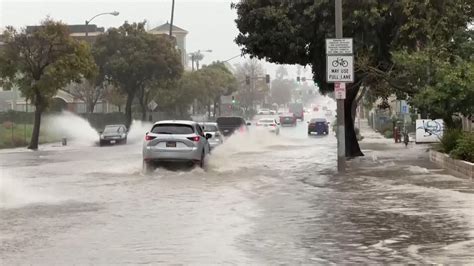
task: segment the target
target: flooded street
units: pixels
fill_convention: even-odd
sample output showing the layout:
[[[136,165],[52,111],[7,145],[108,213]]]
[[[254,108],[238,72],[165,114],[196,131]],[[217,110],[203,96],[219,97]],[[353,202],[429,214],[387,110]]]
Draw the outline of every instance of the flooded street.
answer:
[[[0,153],[0,260],[2,265],[23,264],[109,264],[173,263],[194,264],[226,263],[239,264],[398,263],[469,263],[474,261],[474,187],[471,181],[450,176],[428,165],[424,168],[409,164],[422,158],[420,148],[413,147],[410,157],[405,157],[402,166],[391,158],[397,151],[378,151],[377,144],[365,145],[366,158],[350,162],[357,169],[344,176],[335,175],[336,140],[333,135],[321,138],[306,136],[306,122],[300,122],[296,128],[282,128],[280,136],[252,132],[249,136],[235,136],[211,153],[206,169],[158,170],[150,176],[141,175],[141,131],[128,145],[105,147],[72,144],[66,147],[45,146],[41,151],[7,150]]]

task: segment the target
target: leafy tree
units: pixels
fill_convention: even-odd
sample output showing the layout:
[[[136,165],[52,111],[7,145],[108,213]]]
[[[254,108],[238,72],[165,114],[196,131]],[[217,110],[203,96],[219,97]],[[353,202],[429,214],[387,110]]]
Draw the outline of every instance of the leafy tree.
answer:
[[[202,80],[199,76],[199,74],[196,70],[196,72],[184,72],[180,80],[166,83],[161,85],[162,89],[157,90],[156,100],[161,111],[166,111],[172,113],[176,113],[176,116],[183,118],[188,114],[188,111],[201,92],[203,87]]]
[[[268,88],[264,82],[259,82],[256,78],[265,76],[265,71],[263,66],[260,61],[254,58],[255,59],[250,59],[241,64],[236,65],[236,71],[235,75],[239,85],[238,88],[238,97],[241,105],[245,110],[247,112],[252,109],[253,110],[256,101],[262,101],[266,92],[267,94]],[[246,77],[250,77],[250,84],[246,84]]]
[[[286,67],[282,65],[280,65],[277,70],[276,73],[276,79],[282,80],[283,79],[288,76],[288,71]]]
[[[105,84],[103,84],[96,86],[93,79],[84,80],[80,83],[72,83],[63,89],[63,90],[67,92],[76,98],[81,100],[85,102],[86,108],[86,112],[93,113],[96,105],[99,100],[103,99],[105,91]]]
[[[79,83],[83,77],[88,78],[94,75],[96,68],[87,44],[79,42],[70,37],[67,26],[47,18],[40,26],[28,31],[24,29],[18,31],[12,27],[8,27],[4,33],[5,43],[0,52],[0,74],[4,82],[18,85],[23,95],[29,99],[35,107],[34,126],[31,140],[28,149],[38,149],[38,143],[42,114],[59,89],[63,88],[72,81]]]
[[[223,63],[219,62],[215,62],[196,71],[188,72],[183,74],[180,80],[176,82],[170,82],[162,85],[162,89],[159,89],[155,99],[162,110],[166,110],[177,113],[181,117],[185,117],[190,107],[194,102],[194,100],[198,100],[200,106],[205,107],[209,113],[212,105],[214,105],[214,114],[217,114],[217,106],[219,105],[221,96],[231,94],[236,88],[236,83],[235,78]]]
[[[183,72],[179,52],[169,37],[149,34],[146,32],[144,27],[145,23],[136,23],[130,24],[126,23],[117,29],[113,28],[108,30],[105,34],[98,37],[94,46],[94,51],[95,57],[106,62],[104,65],[104,74],[109,77],[112,83],[122,90],[127,97],[125,108],[126,118],[126,124],[129,128],[132,118],[132,106],[133,100],[137,97],[142,109],[142,117],[144,121],[146,117],[147,93],[151,88],[150,83],[156,81],[165,81],[179,78]]]
[[[272,81],[271,86],[271,95],[273,103],[277,103],[279,105],[286,104],[290,102],[292,98],[292,94],[295,88],[296,88],[296,84],[293,80],[285,79],[283,78],[287,75],[286,68],[279,68],[277,71],[277,78]]]
[[[354,38],[355,60],[355,82],[349,85],[345,102],[346,146],[346,156],[350,157],[363,155],[358,144],[352,117],[356,106],[355,101],[362,84],[378,97],[403,89],[394,86],[388,81],[387,74],[393,69],[392,52],[402,49],[415,50],[430,41],[430,36],[435,36],[437,40],[448,42],[453,34],[453,29],[462,28],[473,19],[473,9],[472,0],[429,0],[423,1],[401,0],[373,0],[369,1],[344,1],[343,11],[344,23],[344,36]],[[236,43],[241,46],[244,53],[276,63],[311,65],[314,78],[323,93],[331,92],[334,86],[325,82],[326,70],[325,38],[334,37],[334,0],[308,1],[280,1],[254,0],[241,2],[232,5],[237,11],[237,26],[240,32],[236,39]]]
[[[119,89],[114,86],[108,85],[110,86],[107,86],[104,92],[104,99],[109,103],[118,107],[118,111],[122,113],[122,108],[126,103],[127,96],[125,95],[123,91]]]
[[[211,103],[214,107],[213,113],[215,117],[217,107],[220,103],[221,96],[228,95],[232,93],[237,89],[237,85],[236,80],[234,76],[230,70],[226,67],[224,63],[220,62],[215,62],[210,65],[206,66],[199,70],[202,79],[206,90],[204,95],[205,97],[200,99],[206,104],[208,111],[209,116],[211,113]]]
[[[452,41],[438,43],[432,42],[422,50],[410,52],[404,51],[394,53],[395,70],[391,74],[392,82],[406,91],[411,104],[415,107],[417,107],[424,117],[428,116],[431,118],[443,118],[447,127],[452,128],[455,126],[452,115],[461,114],[468,117],[474,113],[474,63],[474,43],[473,39],[474,35],[474,31],[470,30],[461,30],[453,35]]]
[[[443,63],[437,66],[436,72],[431,79],[436,80],[433,85],[427,85],[422,87],[411,99],[411,103],[431,118],[442,118],[448,128],[454,128],[455,126],[453,119],[453,115],[457,114],[461,114],[467,117],[471,116],[474,112],[474,63],[470,62],[463,62],[456,65]]]

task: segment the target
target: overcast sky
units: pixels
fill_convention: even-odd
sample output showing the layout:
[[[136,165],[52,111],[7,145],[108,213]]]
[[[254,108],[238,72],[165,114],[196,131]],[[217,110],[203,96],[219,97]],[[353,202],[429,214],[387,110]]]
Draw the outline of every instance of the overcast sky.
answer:
[[[171,10],[171,0],[120,0],[116,1],[110,0],[50,0],[46,1],[34,0],[25,1],[21,0],[0,0],[0,28],[10,25],[17,27],[23,27],[27,25],[36,25],[47,16],[62,21],[67,24],[82,24],[96,14],[106,12],[117,11],[121,14],[116,17],[107,15],[98,17],[91,23],[105,28],[121,26],[125,21],[131,22],[148,21],[151,29],[170,20]],[[233,41],[238,33],[234,20],[236,19],[236,12],[230,8],[231,0],[176,0],[175,9],[174,24],[190,32],[187,38],[187,52],[210,49],[214,51],[209,54],[205,54],[205,58],[202,63],[207,64],[216,60],[226,60],[240,54],[239,48]],[[268,73],[273,76],[276,66],[271,64],[265,64]],[[296,67],[288,67],[290,76],[296,76]],[[234,64],[244,60],[238,58],[230,62]],[[305,75],[309,77],[312,73],[308,69]]]

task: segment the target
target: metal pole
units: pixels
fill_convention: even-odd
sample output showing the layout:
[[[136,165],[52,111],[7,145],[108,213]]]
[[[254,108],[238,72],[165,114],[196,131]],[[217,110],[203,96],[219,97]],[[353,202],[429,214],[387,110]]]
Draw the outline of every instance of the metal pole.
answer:
[[[88,32],[88,27],[89,21],[86,20],[85,23],[86,27],[85,28],[85,32],[86,40],[87,42]]]
[[[344,173],[346,169],[345,155],[346,151],[345,142],[345,128],[344,105],[344,99],[337,99],[337,143],[338,141],[337,150],[337,167],[339,173]],[[342,9],[342,0],[335,0],[335,22],[336,38],[343,38],[343,32]]]
[[[29,116],[28,115],[28,98],[25,98],[25,117]],[[24,121],[24,139],[25,143],[27,142],[26,129],[26,127],[27,121]]]
[[[171,17],[170,28],[169,33],[171,39],[172,37],[172,32],[173,26],[174,14],[175,0],[172,0],[172,4]]]

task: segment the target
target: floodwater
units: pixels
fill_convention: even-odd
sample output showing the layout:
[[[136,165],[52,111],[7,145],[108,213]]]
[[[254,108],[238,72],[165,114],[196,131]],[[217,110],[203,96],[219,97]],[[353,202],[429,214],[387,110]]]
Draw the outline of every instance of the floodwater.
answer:
[[[414,163],[423,161],[423,151],[415,147],[407,158],[403,150],[380,151],[375,144],[366,148],[366,158],[349,163],[357,169],[342,177],[334,173],[336,158],[336,138],[332,135],[325,137],[307,137],[306,122],[300,122],[296,128],[282,128],[280,136],[253,130],[250,134],[232,137],[209,156],[206,169],[158,169],[151,176],[141,175],[141,142],[144,134],[149,128],[149,124],[136,124],[131,130],[128,146],[95,147],[90,132],[84,138],[65,147],[49,145],[34,153],[21,149],[0,151],[0,261],[2,265],[23,264],[152,264],[162,263],[205,264],[214,263],[251,264],[398,263],[474,263],[474,187],[471,181],[453,177],[428,165],[421,167]],[[88,128],[86,123],[79,128]]]

